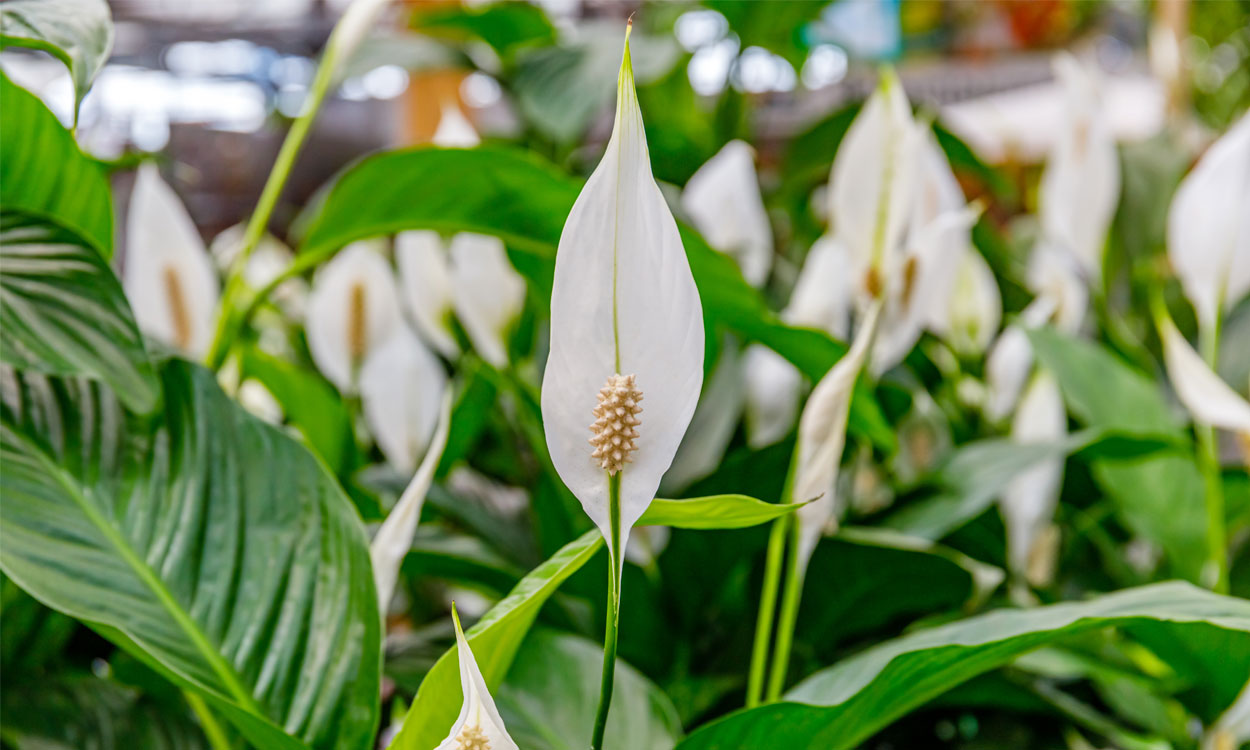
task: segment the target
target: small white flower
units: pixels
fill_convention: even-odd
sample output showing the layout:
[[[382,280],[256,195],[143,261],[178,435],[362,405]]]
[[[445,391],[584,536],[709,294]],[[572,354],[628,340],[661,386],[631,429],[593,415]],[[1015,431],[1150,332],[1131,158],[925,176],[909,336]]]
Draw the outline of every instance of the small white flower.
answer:
[[[453,324],[454,311],[451,273],[443,241],[437,232],[424,230],[402,232],[395,237],[395,252],[404,303],[408,309],[420,334],[439,352],[451,360],[460,354]]]
[[[310,353],[319,370],[344,393],[356,392],[358,370],[372,351],[383,344],[403,326],[403,322],[391,268],[382,253],[383,245],[377,241],[363,241],[349,244],[319,270],[314,280],[308,303],[306,331]]]
[[[1038,297],[1022,311],[1017,322],[1006,327],[996,340],[988,353],[985,367],[986,375],[986,391],[984,409],[985,416],[995,422],[1005,419],[1015,407],[1033,366],[1033,354],[1026,330],[1041,325],[1050,318],[1055,308],[1054,302],[1048,297]]]
[[[460,233],[453,238],[450,245],[451,273],[454,309],[476,351],[488,362],[498,368],[506,367],[508,360],[508,336],[524,305],[526,284],[508,260],[503,242],[496,237],[470,233]]]
[[[1250,403],[1222,380],[1190,345],[1170,319],[1165,317],[1158,322],[1168,377],[1181,401],[1196,422],[1224,429],[1250,437]]]
[[[1050,315],[1056,328],[1068,334],[1075,334],[1079,332],[1088,310],[1089,288],[1081,277],[1081,271],[1073,257],[1052,242],[1043,238],[1034,247],[1030,256],[1026,279],[1029,287],[1038,298],[1049,300],[1053,307]]]
[[[850,349],[830,370],[815,387],[804,408],[799,423],[791,497],[794,502],[809,502],[798,510],[799,538],[797,552],[800,562],[800,569],[804,569],[827,525],[836,519],[839,508],[836,486],[854,385],[870,354],[880,315],[880,302],[869,309]]]
[[[1181,181],[1169,210],[1167,233],[1169,258],[1203,330],[1213,330],[1221,316],[1250,291],[1250,114],[1246,114],[1222,137],[1211,146],[1190,173]]]
[[[145,163],[138,170],[128,212],[126,253],[123,262],[123,284],[140,328],[148,335],[198,359],[205,354],[212,340],[219,295],[219,284],[211,257],[184,206],[153,164]]]
[[[1039,212],[1044,237],[1070,255],[1079,265],[1085,278],[1092,284],[1098,282],[1101,277],[1105,240],[1118,201],[1120,189],[1120,172],[1115,141],[1102,107],[1101,85],[1095,70],[1084,67],[1069,54],[1061,53],[1054,58],[1054,72],[1065,94],[1064,126],[1060,131],[1049,155],[1039,188]]]
[[[950,293],[945,302],[944,315],[929,314],[928,328],[946,340],[955,351],[964,356],[974,356],[984,353],[997,332],[1001,322],[1002,306],[999,288],[992,270],[978,251],[970,248],[963,252]]]
[[[700,301],[675,222],[652,175],[641,113],[637,102],[627,42],[620,73],[615,124],[603,158],[583,188],[566,221],[557,252],[551,304],[550,349],[542,385],[542,412],[550,454],[558,473],[606,538],[614,560],[621,563],[631,527],[650,504],[664,472],[668,469],[694,411],[703,380],[704,330]],[[619,508],[610,503],[610,484],[619,482]],[[645,396],[645,414],[639,402]]]
[[[444,104],[441,110],[440,119],[432,138],[432,142],[439,147],[450,148],[473,148],[480,145],[480,138],[476,130],[456,104]]]
[[[1006,529],[1008,566],[1016,574],[1028,577],[1029,571],[1040,572],[1049,569],[1040,558],[1046,550],[1037,546],[1044,543],[1057,506],[1062,482],[1064,457],[1042,459],[1014,477],[1004,489],[999,501],[1000,509]],[[1011,434],[1013,441],[1024,444],[1054,442],[1066,435],[1067,423],[1063,399],[1057,384],[1052,376],[1043,371],[1036,374],[1022,397],[1013,420]],[[1030,581],[1035,584],[1045,583],[1035,574]]]
[[[463,697],[462,709],[447,738],[433,750],[518,750],[518,747],[508,734],[459,622],[458,616],[453,605],[453,619],[455,627]]]
[[[370,553],[380,613],[385,616],[393,596],[402,561],[411,548],[425,499],[444,451],[450,427],[451,406],[452,402],[451,393],[447,391],[443,394],[437,417],[437,427],[424,458],[398,500],[378,530],[370,545]]]
[[[773,260],[773,235],[761,194],[755,169],[753,149],[744,141],[734,140],[727,144],[689,179],[682,193],[682,205],[694,225],[713,248],[729,255],[735,259],[748,283],[760,287],[767,279]]]
[[[446,386],[446,374],[440,362],[417,337],[406,329],[401,329],[370,353],[361,368],[359,383],[363,412],[375,440],[390,465],[403,475],[411,474],[426,449],[437,422],[439,405]]]

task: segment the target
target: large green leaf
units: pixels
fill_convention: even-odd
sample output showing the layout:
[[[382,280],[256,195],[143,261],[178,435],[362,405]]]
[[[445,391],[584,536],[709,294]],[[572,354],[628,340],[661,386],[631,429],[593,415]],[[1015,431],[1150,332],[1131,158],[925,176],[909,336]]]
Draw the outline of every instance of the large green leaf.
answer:
[[[85,379],[59,379],[5,368],[0,425],[0,492],[0,566],[11,579],[47,605],[84,621],[181,687],[198,692],[258,747],[359,748],[371,742],[378,717],[380,626],[364,529],[350,502],[311,454],[278,430],[250,416],[222,393],[210,372],[178,359],[160,365],[165,409],[156,419],[129,415],[102,385]]]
[[[60,375],[86,374],[108,383],[131,411],[148,414],[158,405],[159,385],[120,283],[100,255],[72,232],[23,214],[3,209],[0,213],[0,359],[15,366]]]
[[[5,135],[0,140],[0,206],[6,210],[18,210],[54,221],[80,235],[106,259],[111,257],[113,242],[113,217],[108,185],[100,166],[80,151],[72,136],[36,96],[13,83],[0,72],[0,131]]]
[[[1050,328],[1029,331],[1031,343],[1041,363],[1056,376],[1070,411],[1091,427],[1115,430],[1128,434],[1163,437],[1175,441],[1176,449],[1143,456],[1101,458],[1091,462],[1091,469],[1102,490],[1112,499],[1123,522],[1137,534],[1155,540],[1164,548],[1175,573],[1193,581],[1200,580],[1205,548],[1206,525],[1203,502],[1204,488],[1202,477],[1193,457],[1193,450],[1180,421],[1171,412],[1156,381],[1126,363],[1099,344],[1062,335]]]
[[[411,27],[428,36],[461,42],[470,39],[479,39],[490,45],[501,57],[506,58],[521,47],[550,45],[556,41],[556,31],[540,7],[519,3],[504,2],[482,7],[437,6],[419,10],[412,18]]]
[[[108,3],[104,0],[8,0],[0,6],[0,48],[14,46],[43,50],[62,60],[69,69],[74,84],[76,105],[85,96],[91,82],[108,58],[113,42],[113,26]]]
[[[1068,636],[1106,626],[1128,626],[1156,621],[1174,623],[1182,635],[1191,625],[1199,638],[1208,627],[1236,634],[1238,647],[1225,654],[1224,669],[1241,676],[1250,671],[1250,601],[1217,595],[1180,582],[1168,582],[1104,595],[1087,601],[1059,604],[1027,610],[1002,610],[910,634],[879,645],[807,678],[784,696],[784,702],[733,714],[697,730],[678,746],[683,750],[703,750],[736,748],[850,750],[898,718],[962,682],[997,667],[1026,652]]]
[[[600,684],[603,658],[602,646],[579,636],[538,629],[527,637],[496,697],[498,705],[510,736],[525,750],[584,750],[591,737]],[[680,722],[669,698],[641,674],[624,662],[618,660],[604,746],[608,750],[670,750],[681,735]]]
[[[509,245],[521,271],[530,274],[536,288],[549,290],[556,248],[566,218],[582,184],[532,155],[499,146],[471,150],[419,148],[387,152],[363,159],[339,178],[311,221],[301,249],[309,261],[327,257],[354,240],[412,229],[432,229],[444,232],[470,231],[498,236]],[[781,353],[815,382],[844,354],[846,348],[819,331],[787,326],[767,306],[760,294],[746,283],[732,259],[711,249],[695,232],[681,226],[682,239],[709,323],[727,326],[748,341],[758,341]],[[883,446],[892,446],[894,436],[875,402],[862,388],[853,402],[851,429]],[[379,193],[377,185],[389,186]]]
[[[693,529],[732,529],[749,527],[769,522],[797,510],[802,504],[783,504],[769,503],[744,495],[717,495],[679,500],[654,499],[636,525],[641,526],[654,525]]]
[[[603,538],[597,530],[592,530],[566,545],[558,552],[523,578],[506,598],[497,604],[467,632],[466,636],[488,686],[494,688],[502,682],[542,606],[565,580],[589,561],[603,544]],[[446,737],[461,707],[462,697],[457,653],[454,648],[443,655],[425,677],[403,723],[402,728],[389,747],[393,750],[427,750],[434,747]]]

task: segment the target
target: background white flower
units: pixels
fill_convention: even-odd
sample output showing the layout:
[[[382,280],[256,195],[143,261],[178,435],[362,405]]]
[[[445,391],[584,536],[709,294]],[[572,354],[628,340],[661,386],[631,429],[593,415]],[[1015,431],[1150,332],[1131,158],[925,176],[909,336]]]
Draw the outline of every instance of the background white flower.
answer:
[[[447,383],[446,374],[441,363],[413,333],[402,328],[370,353],[361,368],[359,383],[363,411],[375,441],[390,465],[403,475],[410,474],[425,451],[437,423],[439,405]]]
[[[694,225],[712,247],[733,257],[741,269],[744,277],[751,285],[760,286],[766,281],[772,266],[774,248],[772,231],[761,195],[755,168],[753,150],[745,141],[735,140],[729,142],[688,180],[681,197],[682,205]]]
[[[492,236],[460,232],[450,242],[452,298],[453,307],[475,350],[492,365],[499,368],[506,367],[508,360],[508,336],[524,305],[526,284],[509,262],[502,240]]]

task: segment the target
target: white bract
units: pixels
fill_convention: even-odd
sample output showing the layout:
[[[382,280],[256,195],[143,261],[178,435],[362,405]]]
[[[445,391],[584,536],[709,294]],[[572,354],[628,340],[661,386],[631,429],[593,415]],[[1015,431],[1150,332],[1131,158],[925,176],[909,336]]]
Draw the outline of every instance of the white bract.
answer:
[[[344,393],[355,393],[357,386],[358,370],[372,351],[383,344],[404,325],[390,265],[382,253],[383,247],[378,241],[362,241],[348,245],[319,270],[314,279],[308,303],[306,331],[310,353],[319,370]]]
[[[403,475],[410,474],[425,451],[438,419],[438,409],[447,380],[443,366],[416,336],[404,327],[370,353],[361,368],[359,384],[363,412],[375,440],[390,465]]]
[[[524,305],[526,285],[508,260],[503,242],[496,237],[470,233],[461,233],[452,238],[450,245],[452,296],[453,307],[475,350],[492,365],[499,368],[506,367],[508,360],[507,338]]]
[[[403,559],[411,549],[425,499],[444,450],[449,432],[452,398],[449,390],[443,395],[437,415],[437,428],[423,460],[370,544],[370,553],[380,613],[385,616],[393,594]]]
[[[880,314],[880,302],[869,309],[850,349],[830,370],[815,387],[804,408],[799,424],[793,473],[792,502],[808,502],[796,512],[799,526],[798,556],[801,570],[805,568],[826,526],[836,517],[838,508],[836,486],[854,385],[870,353]]]
[[[1115,141],[1102,109],[1101,86],[1095,70],[1084,67],[1072,56],[1064,53],[1054,58],[1053,69],[1065,93],[1065,115],[1061,129],[1049,155],[1039,188],[1039,210],[1044,240],[1055,244],[1076,261],[1088,283],[1095,284],[1101,277],[1105,239],[1118,201],[1120,189],[1120,173]]]
[[[1048,300],[1052,307],[1049,315],[1057,329],[1069,334],[1078,334],[1088,309],[1089,289],[1081,277],[1081,270],[1074,259],[1055,244],[1044,239],[1034,246],[1030,256],[1027,272],[1027,283],[1038,299]]]
[[[1041,325],[1050,318],[1055,309],[1055,303],[1048,297],[1037,297],[1021,312],[1017,321],[1006,327],[996,340],[988,353],[985,366],[986,392],[983,411],[991,421],[1002,421],[1013,411],[1033,367],[1033,354],[1026,330]]]
[[[426,230],[402,232],[395,237],[395,252],[403,300],[419,332],[435,349],[448,358],[455,358],[460,354],[453,324],[453,292],[450,269],[442,239],[437,232]]]
[[[1196,422],[1250,436],[1250,403],[1222,380],[1190,345],[1170,319],[1164,318],[1159,323],[1167,374],[1179,398]]]
[[[205,354],[212,341],[219,295],[219,283],[211,257],[184,206],[153,164],[145,163],[138,170],[128,212],[126,253],[123,262],[123,284],[138,324],[146,334],[192,357],[199,358]]]
[[[439,122],[432,137],[432,141],[435,145],[446,148],[472,148],[480,145],[480,138],[476,130],[456,104],[445,104],[441,110]]]
[[[696,406],[702,382],[704,335],[701,305],[677,227],[651,171],[642,118],[636,98],[627,42],[620,72],[615,123],[604,157],[583,188],[569,215],[558,246],[552,294],[550,349],[542,385],[542,413],[552,460],[560,476],[607,539],[614,560],[620,561],[631,527],[646,509],[672,460]],[[610,485],[619,482],[619,507],[610,501]],[[645,396],[645,414],[638,401]]]
[[[1167,231],[1169,259],[1204,331],[1214,330],[1220,316],[1250,291],[1250,114],[1247,114],[1207,150],[1193,170],[1181,181],[1169,210]]]
[[[1046,535],[1057,506],[1062,482],[1064,457],[1043,458],[1011,479],[999,499],[1000,511],[1006,528],[1008,567],[1016,574],[1024,577],[1034,584],[1043,584],[1050,567],[1047,558]],[[1012,441],[1023,444],[1056,442],[1066,434],[1067,421],[1062,395],[1053,377],[1044,370],[1034,376],[1021,400],[1013,420],[1011,433]]]
[[[754,286],[761,286],[767,279],[773,260],[773,238],[755,170],[753,149],[744,141],[734,140],[727,144],[689,179],[682,193],[682,205],[695,227],[713,248],[729,255],[736,260],[746,280]]]
[[[453,606],[453,618],[455,627],[463,697],[462,709],[448,736],[433,750],[518,750],[518,747],[508,734],[459,622],[458,616]]]
[[[744,416],[748,446],[759,449],[780,441],[791,431],[798,413],[800,391],[802,387],[802,373],[791,363],[772,349],[758,344],[751,344],[746,351],[743,358],[746,391]]]
[[[962,259],[958,264],[953,282],[943,308],[935,305],[931,310],[943,310],[940,314],[934,312],[929,315],[927,327],[941,337],[958,353],[965,356],[975,356],[984,353],[997,332],[1001,322],[1002,306],[999,288],[992,270],[981,254],[974,249],[968,249],[962,255]]]

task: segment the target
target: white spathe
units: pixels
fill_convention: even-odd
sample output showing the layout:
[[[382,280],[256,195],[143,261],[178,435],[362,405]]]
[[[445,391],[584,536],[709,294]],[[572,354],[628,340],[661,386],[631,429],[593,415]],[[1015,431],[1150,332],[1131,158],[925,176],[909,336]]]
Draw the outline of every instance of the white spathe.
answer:
[[[945,300],[942,314],[936,314],[937,306],[932,307],[928,320],[928,328],[941,337],[961,356],[977,356],[985,352],[998,331],[1002,316],[1002,303],[998,285],[992,270],[981,254],[974,249],[968,247],[957,267],[954,282]]]
[[[1021,313],[1017,321],[1005,328],[995,341],[988,353],[985,366],[986,392],[983,408],[986,417],[992,421],[1003,421],[1014,409],[1033,367],[1033,354],[1026,330],[1041,325],[1050,318],[1055,309],[1055,303],[1048,297],[1037,297]]]
[[[1120,190],[1120,171],[1115,141],[1102,108],[1101,82],[1095,69],[1083,66],[1069,54],[1061,53],[1053,60],[1053,69],[1065,95],[1065,118],[1049,155],[1039,186],[1039,213],[1044,237],[1072,256],[1089,284],[1096,284],[1101,278],[1105,240],[1118,202]]]
[[[744,374],[746,390],[745,419],[748,446],[757,450],[780,441],[788,435],[798,415],[799,397],[803,382],[801,372],[780,354],[763,345],[751,344],[744,354]]]
[[[745,141],[735,140],[727,144],[688,180],[681,197],[682,205],[695,227],[713,248],[735,258],[747,282],[758,287],[766,281],[772,266],[774,248],[772,231],[761,195],[755,167],[753,150]]]
[[[526,285],[509,261],[502,240],[492,236],[470,233],[461,233],[454,236],[450,244],[452,302],[453,307],[475,350],[488,362],[499,369],[508,364],[507,338],[524,305]]]
[[[1220,316],[1250,292],[1250,114],[1246,114],[1222,137],[1209,148],[1194,168],[1180,183],[1169,210],[1167,232],[1169,259],[1204,330],[1213,330]]]
[[[455,627],[463,697],[462,709],[448,736],[433,750],[518,750],[518,747],[508,734],[461,627],[453,605],[453,619]]]
[[[451,273],[443,241],[437,232],[428,230],[415,230],[399,233],[395,239],[395,253],[403,300],[419,332],[435,349],[448,358],[454,359],[460,353],[453,325],[454,312]]]
[[[550,349],[542,385],[541,405],[547,441],[556,470],[608,541],[613,557],[620,562],[630,529],[651,502],[662,476],[670,465],[695,409],[703,379],[704,331],[701,304],[674,219],[652,175],[642,119],[635,92],[627,42],[621,68],[614,128],[603,158],[578,196],[564,227],[557,251],[552,294]],[[609,500],[609,476],[591,456],[590,429],[601,390],[612,375],[633,376],[644,401],[635,449],[620,474],[619,548],[614,548]]]
[[[444,451],[449,431],[452,401],[451,391],[447,390],[442,396],[436,415],[437,426],[426,453],[418,468],[371,542],[370,553],[380,613],[385,616],[395,589],[402,561],[411,549],[425,499]]]
[[[1030,255],[1027,271],[1026,283],[1038,299],[1047,299],[1053,308],[1049,314],[1056,328],[1068,334],[1078,334],[1087,313],[1089,301],[1089,288],[1082,278],[1082,272],[1076,260],[1053,242],[1044,238],[1037,242]]]
[[[829,191],[831,223],[835,236],[847,247],[849,264],[843,272],[849,275],[857,297],[877,297],[880,291],[870,288],[903,273],[903,242],[912,217],[919,163],[915,156],[921,133],[912,117],[911,110],[900,83],[892,72],[887,72],[875,92],[869,97],[840,144],[832,166]],[[876,282],[869,280],[870,270]]]
[[[1030,569],[1045,570],[1048,565],[1039,565],[1036,556],[1047,552],[1041,547],[1057,506],[1062,482],[1064,457],[1042,458],[1008,482],[999,500],[1000,510],[1006,529],[1008,566],[1015,574],[1028,577]],[[1012,423],[1011,439],[1020,444],[1057,442],[1066,434],[1067,422],[1063,399],[1057,383],[1049,373],[1040,370],[1033,378],[1021,399]],[[1041,583],[1033,575],[1030,582]]]
[[[446,374],[441,363],[414,334],[404,328],[368,354],[360,371],[359,386],[363,411],[373,437],[390,465],[403,476],[411,473],[424,453],[437,423],[439,404],[447,384]]]
[[[1196,422],[1250,436],[1250,403],[1222,380],[1190,345],[1171,320],[1165,317],[1159,324],[1167,375],[1179,398]]]
[[[351,243],[320,269],[314,279],[309,298],[305,328],[311,355],[319,370],[344,393],[356,392],[358,370],[371,351],[383,344],[404,325],[391,268],[383,254],[385,243],[379,239]]]
[[[869,309],[849,350],[829,371],[815,387],[804,408],[799,423],[791,497],[792,502],[807,502],[796,513],[799,526],[798,555],[800,570],[804,570],[826,526],[836,518],[838,507],[836,487],[854,386],[871,350],[881,309],[878,302]]]
[[[138,170],[128,212],[126,253],[123,262],[123,284],[138,324],[145,333],[191,357],[200,358],[207,352],[213,338],[219,295],[219,283],[212,260],[186,209],[153,163],[144,163]]]
[[[480,138],[476,130],[456,104],[448,103],[442,107],[438,124],[432,138],[432,142],[439,147],[450,148],[472,148],[480,145]]]

